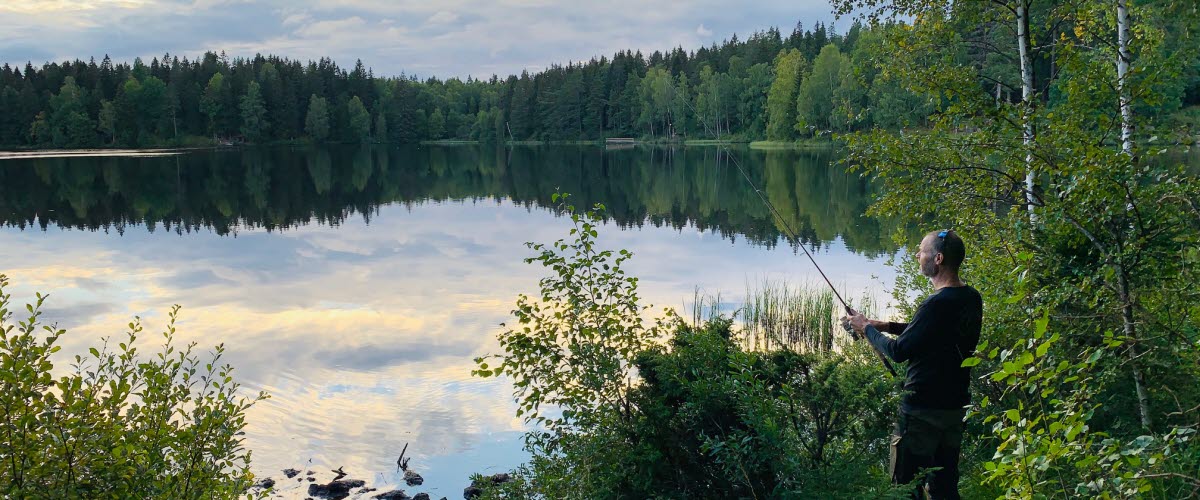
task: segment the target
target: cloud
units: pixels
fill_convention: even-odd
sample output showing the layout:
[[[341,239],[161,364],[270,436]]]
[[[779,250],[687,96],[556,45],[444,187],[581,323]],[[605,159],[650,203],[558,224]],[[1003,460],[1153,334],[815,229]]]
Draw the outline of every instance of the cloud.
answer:
[[[319,21],[303,24],[301,28],[292,33],[304,39],[326,39],[336,37],[341,37],[353,33],[359,33],[369,27],[367,22],[363,18],[356,16],[343,19]]]
[[[45,324],[57,324],[61,328],[90,323],[93,319],[116,310],[112,304],[106,303],[92,302],[94,303],[73,304],[69,307],[42,308],[43,316],[41,320]]]
[[[447,11],[439,11],[427,20],[427,24],[443,24],[452,23],[458,20],[458,15]]]
[[[281,22],[282,26],[286,27],[305,24],[312,22],[313,18],[306,12],[301,12],[290,14],[284,16]]]
[[[313,356],[317,362],[331,369],[341,369],[359,371],[373,371],[381,368],[419,362],[424,362],[442,357],[453,357],[464,358],[473,351],[474,346],[462,344],[438,345],[426,339],[414,338],[405,345],[385,345],[371,344],[339,349],[317,351]]]
[[[715,0],[665,0],[648,9],[641,0],[615,0],[605,3],[556,2],[545,0],[449,0],[442,2],[366,0],[285,0],[67,1],[40,2],[21,0],[0,4],[0,62],[18,63],[109,56],[119,61],[158,56],[165,52],[196,57],[208,50],[223,51],[234,57],[266,52],[306,61],[329,56],[345,67],[360,59],[379,75],[410,74],[445,77],[504,75],[570,61],[583,61],[627,49],[648,53],[680,46],[690,50],[737,33],[741,36],[775,25],[786,29],[798,20],[810,25],[817,21],[831,22],[832,15],[826,2],[814,0],[752,2],[733,9]]]

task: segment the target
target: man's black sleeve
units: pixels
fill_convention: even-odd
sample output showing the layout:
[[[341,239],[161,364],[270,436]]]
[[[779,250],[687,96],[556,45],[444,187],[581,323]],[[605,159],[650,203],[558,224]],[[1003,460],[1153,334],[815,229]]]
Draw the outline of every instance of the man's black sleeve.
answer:
[[[896,339],[892,339],[884,335],[875,328],[869,325],[865,328],[865,334],[868,340],[881,352],[894,361],[899,362],[907,361],[914,353],[923,351],[933,341],[937,327],[936,323],[941,315],[935,311],[936,303],[932,301],[928,301],[919,308],[912,320]]]

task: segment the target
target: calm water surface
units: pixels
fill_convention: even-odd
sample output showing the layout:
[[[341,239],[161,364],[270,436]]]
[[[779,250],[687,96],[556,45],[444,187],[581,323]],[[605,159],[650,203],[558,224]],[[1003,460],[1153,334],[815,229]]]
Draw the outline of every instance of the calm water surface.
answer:
[[[495,337],[519,293],[535,291],[542,269],[522,263],[531,253],[522,243],[563,238],[570,225],[549,202],[556,189],[572,193],[577,206],[606,203],[611,217],[600,237],[601,245],[634,251],[629,267],[650,304],[683,308],[696,287],[720,295],[729,311],[737,308],[748,285],[767,279],[803,283],[819,279],[805,258],[783,239],[769,212],[734,167],[713,148],[605,150],[597,147],[469,147],[281,148],[192,152],[178,156],[19,159],[0,161],[0,272],[10,275],[15,299],[30,300],[36,290],[52,294],[45,318],[69,330],[64,352],[80,352],[103,336],[118,335],[133,316],[140,315],[151,332],[161,328],[170,305],[181,304],[180,338],[209,346],[222,342],[248,394],[263,389],[273,396],[250,410],[247,437],[257,475],[281,479],[283,467],[312,468],[323,483],[338,466],[378,489],[402,483],[394,462],[406,442],[412,468],[425,476],[425,486],[404,489],[458,499],[472,472],[497,473],[525,461],[509,381],[472,379],[472,358],[496,350]],[[735,150],[734,154],[819,259],[832,279],[855,297],[867,290],[880,296],[893,275],[885,263],[891,226],[861,216],[871,197],[869,185],[834,166],[831,152]],[[308,483],[285,482],[286,494],[299,497]]]

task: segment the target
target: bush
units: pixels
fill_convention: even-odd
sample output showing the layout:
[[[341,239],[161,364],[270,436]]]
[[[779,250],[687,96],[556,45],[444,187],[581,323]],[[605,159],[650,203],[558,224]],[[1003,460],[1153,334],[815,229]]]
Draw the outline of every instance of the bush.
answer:
[[[896,400],[883,368],[863,344],[802,353],[793,350],[747,351],[735,337],[731,320],[717,316],[701,326],[688,326],[672,312],[654,323],[644,318],[648,308],[640,306],[636,278],[626,276],[620,266],[632,254],[596,249],[601,206],[581,215],[563,205],[575,224],[568,239],[550,245],[528,244],[540,254],[526,262],[538,261],[553,272],[541,281],[540,301],[521,295],[513,312],[520,325],[499,335],[503,354],[478,359],[477,376],[511,376],[519,415],[537,426],[527,434],[526,446],[533,456],[529,464],[515,471],[516,481],[491,488],[483,498],[581,498],[858,497],[892,492],[883,465]],[[832,315],[831,308],[812,308]]]
[[[181,349],[173,344],[178,306],[172,308],[160,351],[147,358],[140,355],[134,344],[143,331],[139,319],[129,324],[129,330],[115,346],[106,338],[101,346],[75,358],[69,370],[56,369],[53,359],[65,330],[38,325],[45,296],[38,293],[36,303],[26,305],[28,319],[12,324],[11,295],[4,293],[8,278],[0,274],[0,489],[8,498],[167,498],[180,499],[237,498],[251,485],[250,453],[242,444],[246,409],[267,396],[264,392],[249,400],[240,396],[230,365],[219,365],[224,349],[218,344],[205,362],[194,352],[195,342]]]
[[[730,320],[718,318],[698,328],[680,324],[668,346],[649,350],[638,361],[641,378],[636,400],[643,416],[630,434],[637,453],[630,453],[626,470],[641,472],[628,496],[685,498],[696,497],[792,497],[855,498],[890,491],[881,458],[887,456],[887,438],[896,407],[890,383],[881,365],[856,348],[851,356],[829,351],[798,352],[787,349],[767,352],[744,351],[734,339]]]
[[[1148,432],[1126,441],[1093,427],[1093,416],[1102,405],[1096,401],[1104,383],[1099,361],[1118,356],[1118,349],[1129,339],[1107,334],[1101,345],[1081,353],[1063,353],[1053,347],[1062,338],[1058,332],[1048,335],[1049,313],[1035,322],[1033,336],[1004,349],[982,345],[977,356],[964,361],[964,366],[975,366],[987,359],[995,369],[984,377],[1003,385],[1007,405],[996,410],[989,409],[989,397],[980,400],[981,408],[989,413],[983,420],[999,443],[992,459],[983,463],[983,481],[1003,488],[1009,497],[1036,497],[1050,490],[1092,498],[1128,498],[1146,496],[1157,488],[1159,494],[1191,485],[1200,487],[1193,477],[1175,471],[1178,466],[1196,462],[1193,427],[1176,427],[1161,435]]]

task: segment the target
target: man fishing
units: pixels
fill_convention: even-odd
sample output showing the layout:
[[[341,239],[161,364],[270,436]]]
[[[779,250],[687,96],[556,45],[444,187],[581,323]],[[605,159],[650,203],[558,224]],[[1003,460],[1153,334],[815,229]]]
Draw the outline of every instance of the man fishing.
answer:
[[[959,460],[965,411],[969,401],[970,368],[961,367],[962,361],[973,355],[980,336],[982,316],[982,300],[979,293],[960,279],[959,270],[965,255],[965,245],[957,234],[949,230],[930,232],[922,239],[917,256],[921,273],[932,281],[935,291],[922,302],[909,324],[871,320],[858,312],[844,318],[855,331],[863,334],[877,350],[896,362],[909,361],[904,387],[905,391],[891,443],[890,465],[893,484],[909,484],[924,469],[935,469],[919,481],[932,499],[958,499]],[[885,335],[880,331],[898,335],[894,337]],[[914,498],[919,498],[919,490],[913,492]]]

